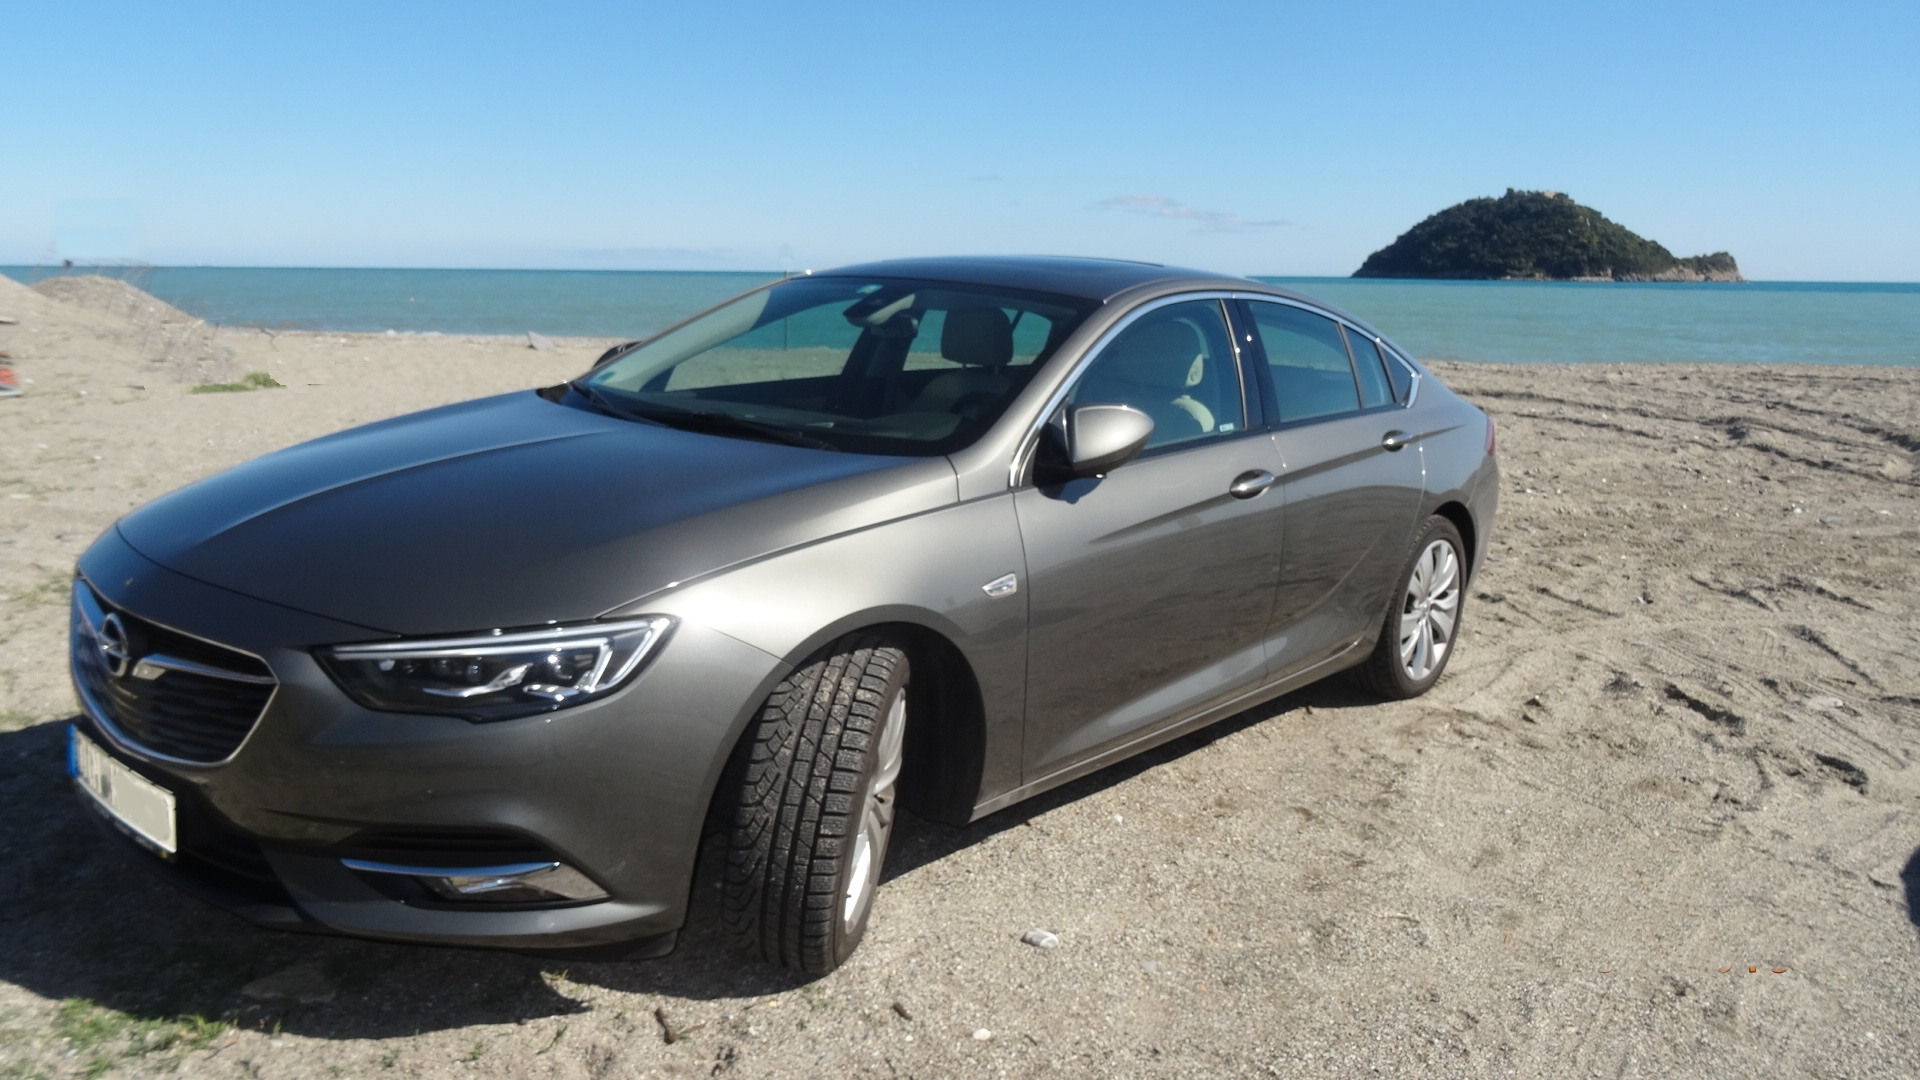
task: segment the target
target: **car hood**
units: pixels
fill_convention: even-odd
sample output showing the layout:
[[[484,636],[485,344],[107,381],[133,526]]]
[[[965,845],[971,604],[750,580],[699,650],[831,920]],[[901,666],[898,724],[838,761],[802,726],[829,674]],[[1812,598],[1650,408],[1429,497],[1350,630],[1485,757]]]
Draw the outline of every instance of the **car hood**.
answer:
[[[957,498],[953,467],[943,458],[920,459],[839,453],[677,430],[587,412],[524,392],[450,406],[353,429],[264,456],[163,497],[122,519],[119,533],[140,554],[178,573],[264,600],[399,635],[431,634],[589,619],[670,585],[789,547],[950,504]]]

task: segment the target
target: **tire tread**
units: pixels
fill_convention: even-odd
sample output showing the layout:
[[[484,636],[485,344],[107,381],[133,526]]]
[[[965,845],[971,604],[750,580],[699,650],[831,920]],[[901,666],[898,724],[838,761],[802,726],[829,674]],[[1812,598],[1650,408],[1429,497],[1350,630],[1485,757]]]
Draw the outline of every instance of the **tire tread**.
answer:
[[[816,975],[833,969],[844,956],[837,938],[842,858],[862,810],[861,792],[873,739],[884,719],[885,694],[906,656],[877,635],[861,631],[836,640],[783,679],[764,702],[744,743],[745,763],[732,812],[722,899],[722,921],[731,936],[769,961]]]

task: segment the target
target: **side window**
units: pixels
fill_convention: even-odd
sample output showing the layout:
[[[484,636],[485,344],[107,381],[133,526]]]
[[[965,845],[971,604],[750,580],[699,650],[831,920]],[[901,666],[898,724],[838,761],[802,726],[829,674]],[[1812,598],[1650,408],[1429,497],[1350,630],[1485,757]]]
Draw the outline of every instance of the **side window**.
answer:
[[[1347,327],[1343,327],[1352,352],[1355,370],[1358,376],[1363,408],[1372,408],[1389,404],[1396,400],[1388,381],[1380,352],[1374,342],[1364,334]]]
[[[1031,365],[1053,339],[1055,326],[1047,317],[1032,311],[1017,312],[1012,330],[1014,342],[1014,357],[1009,363],[1014,366]]]
[[[1219,302],[1208,300],[1173,304],[1148,313],[1130,325],[1098,354],[1069,395],[1071,404],[1118,403],[1138,408],[1155,422],[1149,448],[1239,431],[1244,427],[1243,399],[1234,353]]]
[[[1339,325],[1330,319],[1283,303],[1249,302],[1258,336],[1270,366],[1280,418],[1284,423],[1354,411],[1360,407],[1360,399]]]
[[[1395,400],[1404,403],[1408,401],[1412,389],[1413,375],[1407,365],[1403,362],[1390,350],[1382,348],[1382,352]]]

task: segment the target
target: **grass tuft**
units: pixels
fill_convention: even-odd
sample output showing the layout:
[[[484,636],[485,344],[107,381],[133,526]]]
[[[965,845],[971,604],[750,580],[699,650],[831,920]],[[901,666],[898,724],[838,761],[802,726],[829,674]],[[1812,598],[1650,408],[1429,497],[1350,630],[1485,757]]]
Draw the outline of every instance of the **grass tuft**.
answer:
[[[232,1028],[231,1022],[186,1014],[165,1020],[141,1020],[81,997],[62,1001],[54,1011],[51,1033],[66,1044],[73,1053],[94,1052],[83,1068],[83,1076],[98,1077],[124,1061],[165,1054],[162,1064],[176,1065],[178,1055],[207,1045]]]
[[[269,373],[256,371],[248,374],[238,382],[197,385],[189,389],[189,393],[217,393],[242,392],[270,388],[284,388],[283,384],[274,379]]]

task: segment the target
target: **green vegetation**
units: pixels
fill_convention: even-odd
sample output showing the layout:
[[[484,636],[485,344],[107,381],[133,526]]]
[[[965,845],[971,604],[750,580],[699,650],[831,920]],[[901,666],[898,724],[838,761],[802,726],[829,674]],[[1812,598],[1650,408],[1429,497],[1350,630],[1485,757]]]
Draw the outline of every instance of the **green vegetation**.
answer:
[[[266,372],[251,372],[238,382],[195,385],[190,389],[189,393],[213,393],[242,392],[270,388],[281,388],[285,385],[280,383]]]
[[[229,1022],[189,1014],[166,1020],[138,1020],[118,1010],[102,1007],[83,997],[63,1000],[55,1009],[50,1028],[51,1035],[76,1053],[89,1055],[82,1074],[91,1078],[101,1075],[122,1062],[164,1054],[163,1062],[174,1065],[180,1054],[207,1045],[233,1027]]]
[[[1742,281],[1734,258],[1725,252],[1679,259],[1659,243],[1643,238],[1560,192],[1508,191],[1502,197],[1471,199],[1445,209],[1420,222],[1386,247],[1370,255],[1353,277],[1394,278],[1669,281]]]

